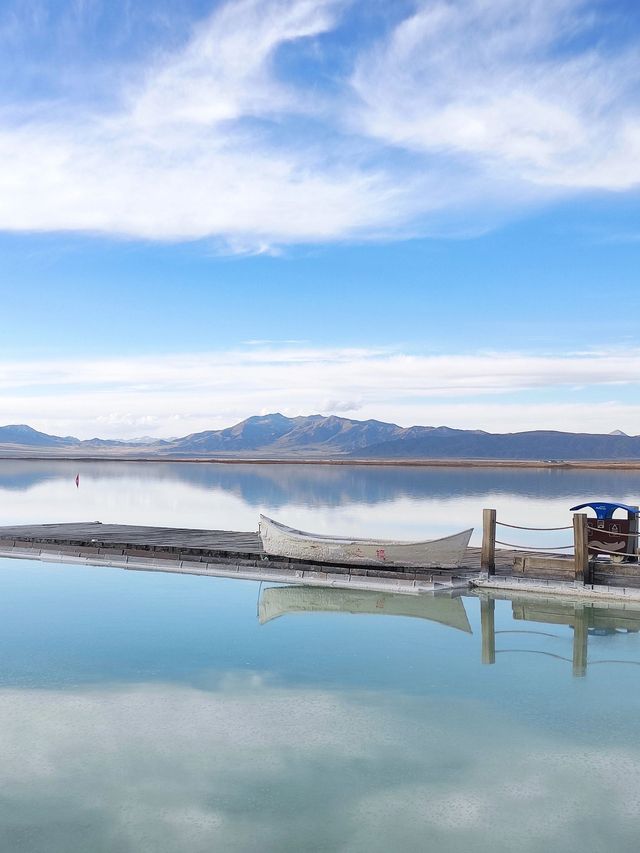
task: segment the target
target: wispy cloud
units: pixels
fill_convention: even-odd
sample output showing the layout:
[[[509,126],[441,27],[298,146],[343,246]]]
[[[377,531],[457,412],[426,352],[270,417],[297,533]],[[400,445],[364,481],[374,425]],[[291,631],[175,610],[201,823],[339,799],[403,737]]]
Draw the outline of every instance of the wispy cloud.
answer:
[[[590,0],[426,1],[373,44],[351,39],[350,73],[336,70],[329,84],[321,70],[340,48],[334,37],[345,24],[346,0],[227,0],[194,26],[189,39],[129,65],[123,58],[113,68],[111,97],[88,106],[58,68],[57,96],[6,100],[0,119],[0,229],[12,231],[80,231],[156,240],[214,239],[234,251],[272,251],[277,244],[353,239],[382,239],[399,235],[441,232],[443,228],[470,231],[487,226],[487,210],[514,210],[525,204],[590,189],[627,190],[640,182],[640,124],[637,93],[640,64],[634,44],[612,51],[605,38],[593,39],[594,23],[605,33],[607,22],[593,17],[598,5]],[[13,31],[21,24],[14,10],[5,23]],[[90,19],[93,6],[82,7],[81,20]]]
[[[363,130],[391,144],[433,156],[452,155],[457,161],[442,167],[466,180],[465,169],[508,183],[512,193],[514,181],[532,188],[626,190],[640,183],[640,67],[637,45],[607,47],[605,13],[589,0],[496,0],[490,3],[479,0],[420,2],[418,12],[401,22],[392,34],[358,60],[352,83],[364,105],[357,115]]]
[[[155,239],[225,238],[232,247],[254,249],[270,242],[340,238],[359,229],[382,226],[387,200],[402,193],[386,175],[329,157],[312,143],[305,145],[284,133],[277,139],[255,121],[310,110],[313,100],[277,81],[272,65],[275,53],[284,45],[316,36],[332,26],[335,0],[241,0],[224,5],[196,29],[185,49],[155,62],[140,79],[133,80],[122,90],[119,110],[97,115],[55,105],[12,109],[13,118],[0,128],[0,225],[4,230],[76,230]]]
[[[607,432],[615,428],[637,433],[640,405],[629,399],[629,392],[640,385],[640,351],[636,349],[564,355],[533,356],[526,353],[471,353],[467,355],[424,355],[381,349],[252,346],[244,349],[188,355],[180,354],[76,361],[0,362],[0,423],[26,422],[49,431],[88,437],[95,435],[125,437],[140,434],[171,436],[204,429],[225,427],[249,415],[279,410],[289,415],[338,412],[360,418],[375,417],[408,426],[414,423],[507,431],[532,428],[557,428]],[[607,401],[594,406],[591,398],[595,392]],[[548,402],[549,392],[563,402]]]

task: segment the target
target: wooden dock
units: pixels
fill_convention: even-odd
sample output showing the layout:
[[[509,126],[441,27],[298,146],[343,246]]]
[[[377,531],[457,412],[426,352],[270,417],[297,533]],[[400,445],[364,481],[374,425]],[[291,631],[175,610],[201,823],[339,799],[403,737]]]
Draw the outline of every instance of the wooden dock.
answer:
[[[119,566],[127,568],[183,572],[294,582],[313,583],[422,591],[440,588],[466,588],[471,577],[480,574],[480,548],[468,548],[464,564],[458,569],[423,568],[393,564],[357,565],[316,563],[268,555],[264,552],[258,532],[155,527],[88,522],[13,526],[0,527],[0,555]],[[512,555],[498,552],[496,559],[503,570],[513,563]]]
[[[111,566],[139,570],[174,572],[326,586],[351,587],[395,591],[418,592],[447,588],[462,589],[474,584],[507,588],[545,585],[570,594],[576,582],[574,557],[497,549],[493,553],[495,568],[490,578],[481,570],[482,549],[470,546],[459,569],[423,568],[388,563],[367,565],[326,564],[268,555],[264,552],[258,532],[157,527],[87,522],[12,526],[0,527],[0,555],[61,562]],[[609,592],[640,596],[640,572],[638,563],[616,563],[591,561],[588,575],[581,582],[582,591]]]

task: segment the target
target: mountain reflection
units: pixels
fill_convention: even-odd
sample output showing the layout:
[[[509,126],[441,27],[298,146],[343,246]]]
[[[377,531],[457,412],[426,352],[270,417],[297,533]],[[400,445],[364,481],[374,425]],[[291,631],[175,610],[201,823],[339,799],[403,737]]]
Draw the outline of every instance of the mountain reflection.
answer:
[[[220,491],[234,496],[251,506],[280,507],[293,504],[330,507],[348,504],[376,504],[404,499],[416,500],[431,499],[473,498],[488,494],[521,496],[536,499],[571,499],[575,496],[596,496],[600,499],[610,496],[633,495],[640,492],[640,476],[637,472],[545,469],[539,470],[363,466],[264,464],[86,462],[16,460],[0,460],[0,489],[10,491],[26,491],[44,483],[71,480],[77,472],[94,482],[115,483],[119,481],[130,488],[133,484],[184,485],[203,492]]]

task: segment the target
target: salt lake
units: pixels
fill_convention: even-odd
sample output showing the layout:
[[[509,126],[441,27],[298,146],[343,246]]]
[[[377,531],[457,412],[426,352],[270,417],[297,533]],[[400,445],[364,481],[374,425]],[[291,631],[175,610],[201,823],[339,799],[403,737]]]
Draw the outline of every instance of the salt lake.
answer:
[[[636,851],[640,826],[640,612],[616,613],[524,599],[495,601],[495,663],[485,660],[480,610],[488,604],[473,595],[407,604],[378,592],[359,595],[240,581],[2,559],[0,574],[0,850],[56,853],[116,851],[293,851],[505,851]],[[94,521],[255,530],[259,511],[312,531],[413,538],[479,525],[482,507],[494,506],[503,518],[533,526],[567,522],[569,506],[592,497],[639,503],[639,474],[601,471],[382,468],[300,466],[38,462],[0,461],[1,523]],[[589,635],[585,673],[576,678],[573,656],[578,622]]]

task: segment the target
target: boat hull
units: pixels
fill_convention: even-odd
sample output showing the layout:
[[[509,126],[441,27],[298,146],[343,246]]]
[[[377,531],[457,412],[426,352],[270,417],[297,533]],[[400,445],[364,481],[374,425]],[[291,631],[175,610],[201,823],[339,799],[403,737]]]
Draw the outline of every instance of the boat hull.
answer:
[[[323,536],[294,529],[261,515],[259,531],[265,553],[270,555],[331,564],[377,565],[384,564],[433,568],[458,568],[463,560],[473,528],[439,539],[412,542]]]

